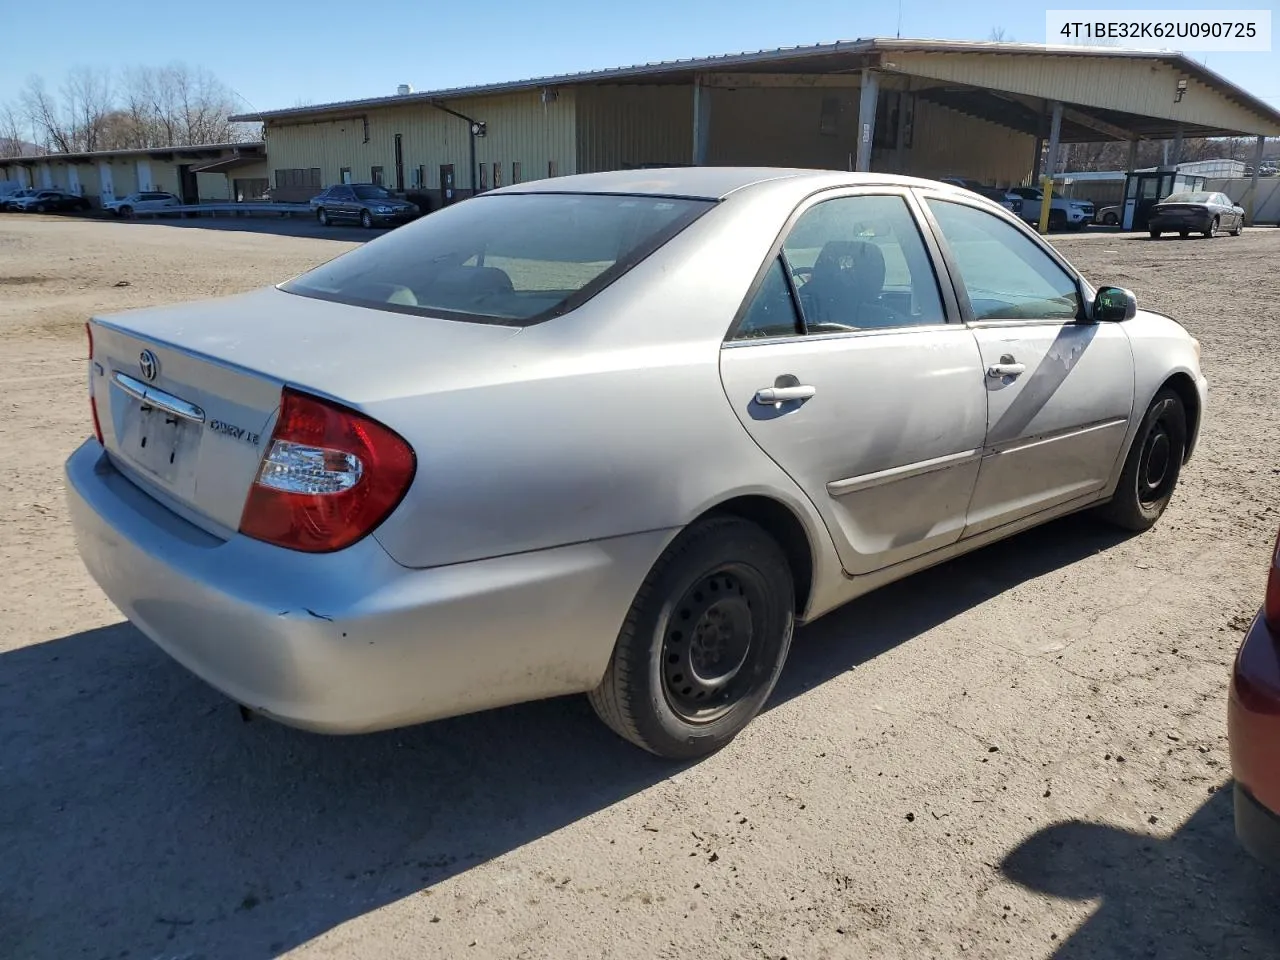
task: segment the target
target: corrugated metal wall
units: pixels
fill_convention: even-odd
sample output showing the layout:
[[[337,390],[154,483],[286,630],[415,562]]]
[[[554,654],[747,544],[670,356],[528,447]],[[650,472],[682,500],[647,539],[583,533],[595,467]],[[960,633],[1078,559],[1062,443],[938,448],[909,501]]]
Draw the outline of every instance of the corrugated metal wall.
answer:
[[[1251,199],[1253,203],[1253,224],[1280,224],[1280,178],[1259,178],[1256,198],[1252,196],[1252,178],[1209,179],[1204,189],[1226,193],[1233,202],[1249,210]]]
[[[464,121],[423,104],[376,108],[342,119],[327,121],[269,121],[266,130],[268,164],[273,184],[276,170],[319,168],[322,187],[339,182],[342,168],[351,168],[353,182],[369,182],[374,166],[381,166],[384,185],[395,187],[395,135],[401,134],[405,189],[413,189],[415,169],[425,167],[425,189],[439,190],[441,164],[454,164],[456,188],[465,193],[470,187],[469,127]],[[561,88],[555,100],[544,103],[538,91],[495,97],[477,98],[450,104],[453,108],[487,124],[486,136],[476,140],[476,162],[484,164],[502,163],[504,185],[512,182],[512,163],[520,163],[522,181],[547,177],[550,163],[555,163],[558,175],[574,172],[575,90]]]
[[[879,149],[873,151],[872,170],[930,178],[949,176],[964,176],[1003,186],[1021,184],[1031,171],[1036,138],[917,98],[915,102],[912,144],[905,150],[902,170],[897,169],[895,150]],[[892,92],[881,96],[897,96]]]
[[[1181,75],[1168,65],[1152,60],[1130,60],[1108,57],[1078,58],[999,54],[905,53],[893,55],[896,70],[919,76],[1147,116],[1156,117],[1255,134],[1280,135],[1280,126],[1251,112],[1195,80],[1190,80],[1180,102],[1175,102],[1176,85]]]
[[[859,100],[859,87],[815,89],[795,88],[767,88],[711,89],[710,94],[710,132],[707,161],[712,164],[782,166],[844,170],[852,169],[856,153]]]
[[[689,164],[692,158],[693,92],[691,86],[591,86],[577,89],[576,171],[581,173],[611,170],[644,164]]]

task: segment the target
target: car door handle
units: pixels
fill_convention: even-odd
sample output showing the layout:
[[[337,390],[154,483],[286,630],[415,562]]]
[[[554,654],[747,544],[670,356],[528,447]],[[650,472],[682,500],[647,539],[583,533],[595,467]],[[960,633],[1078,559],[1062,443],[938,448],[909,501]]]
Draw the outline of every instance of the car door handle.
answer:
[[[816,395],[816,387],[809,385],[797,385],[793,386],[762,388],[756,391],[755,398],[759,404],[773,404],[792,401],[800,401],[809,399]]]
[[[1024,364],[1013,362],[1001,362],[990,366],[987,371],[987,376],[994,379],[1001,379],[1007,376],[1011,376],[1015,377],[1024,373],[1027,370]]]

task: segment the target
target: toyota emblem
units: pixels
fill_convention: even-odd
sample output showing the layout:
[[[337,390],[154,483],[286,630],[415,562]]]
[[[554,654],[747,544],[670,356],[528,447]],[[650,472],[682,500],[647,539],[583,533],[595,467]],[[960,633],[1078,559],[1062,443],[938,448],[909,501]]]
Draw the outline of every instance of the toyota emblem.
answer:
[[[155,380],[159,372],[159,361],[155,354],[149,349],[144,349],[139,356],[139,365],[141,374],[144,379],[150,382]]]

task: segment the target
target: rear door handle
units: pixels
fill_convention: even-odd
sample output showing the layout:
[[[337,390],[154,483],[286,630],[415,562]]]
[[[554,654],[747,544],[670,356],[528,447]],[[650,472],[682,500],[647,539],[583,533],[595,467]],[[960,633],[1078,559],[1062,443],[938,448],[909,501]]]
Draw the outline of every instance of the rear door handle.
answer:
[[[987,371],[987,376],[994,379],[1001,379],[1007,376],[1016,377],[1026,372],[1026,366],[1021,363],[1014,362],[1012,357],[1007,355],[1001,358],[1001,362],[991,365]]]
[[[762,388],[756,391],[755,400],[761,404],[773,404],[792,401],[800,401],[809,399],[816,395],[816,387],[809,385],[797,385],[793,386]]]

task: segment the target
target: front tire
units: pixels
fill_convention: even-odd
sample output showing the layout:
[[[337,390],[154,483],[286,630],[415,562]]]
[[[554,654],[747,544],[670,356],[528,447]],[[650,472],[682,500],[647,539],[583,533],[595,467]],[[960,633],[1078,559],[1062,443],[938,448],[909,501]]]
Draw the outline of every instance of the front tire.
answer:
[[[43,203],[34,205],[33,210],[37,213],[42,213],[46,212],[46,207]]]
[[[1161,239],[1162,231],[1154,229],[1149,230],[1149,235],[1151,239],[1156,240]]]
[[[1153,399],[1130,449],[1114,497],[1098,511],[1103,518],[1125,529],[1141,532],[1153,526],[1168,506],[1179,478],[1187,443],[1187,413],[1181,397],[1171,388],[1163,388]]]
[[[725,746],[758,714],[775,686],[789,650],[794,627],[795,590],[790,568],[780,546],[756,524],[731,516],[699,521],[682,533],[664,552],[645,579],[624,622],[604,677],[588,699],[603,722],[625,739],[660,757],[685,760],[707,756]]]
[[[362,210],[360,218],[361,227],[367,230],[367,229],[371,229],[374,225],[371,213],[367,210]]]
[[[1103,216],[1103,224],[1109,226],[1116,226],[1119,222],[1118,216],[1113,213],[1108,213]]]
[[[330,224],[328,213],[323,207],[317,210],[316,216],[318,223],[322,226],[326,227]]]
[[[1243,222],[1242,221],[1238,221],[1234,229],[1230,231],[1230,235],[1234,237],[1239,237],[1242,233]]]

